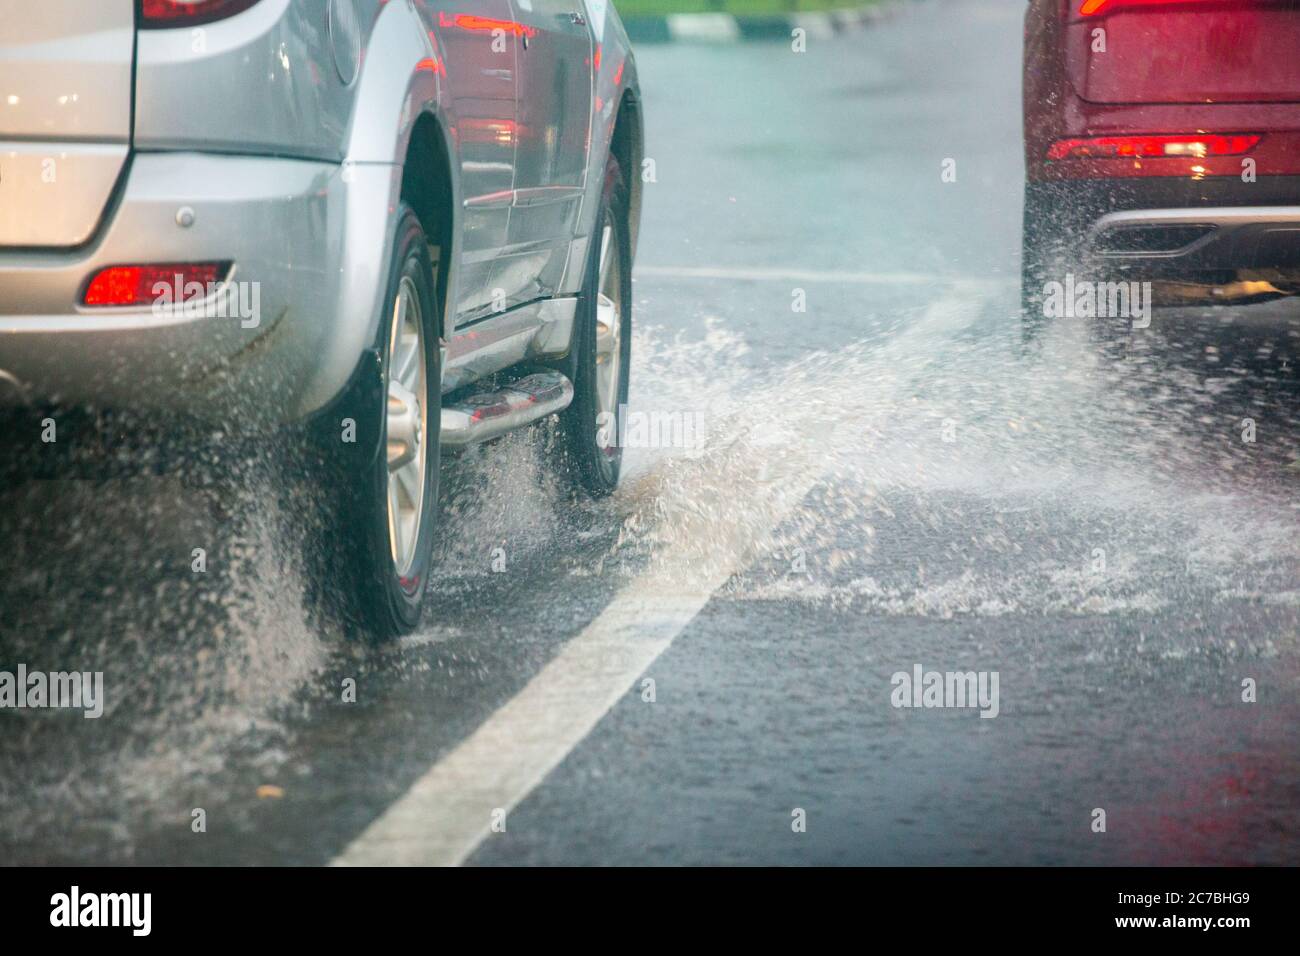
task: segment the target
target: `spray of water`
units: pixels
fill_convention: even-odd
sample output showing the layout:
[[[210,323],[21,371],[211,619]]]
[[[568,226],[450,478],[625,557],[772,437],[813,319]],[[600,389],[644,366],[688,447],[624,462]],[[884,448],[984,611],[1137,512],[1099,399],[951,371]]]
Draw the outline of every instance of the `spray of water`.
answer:
[[[706,435],[700,447],[628,448],[622,490],[609,501],[573,506],[547,473],[540,430],[509,437],[446,466],[434,597],[456,596],[489,572],[494,546],[505,545],[515,569],[573,552],[569,574],[631,575],[651,569],[669,586],[691,587],[725,569],[739,568],[727,593],[743,599],[862,605],[872,614],[937,618],[1049,614],[1143,615],[1190,602],[1265,601],[1295,621],[1300,541],[1288,436],[1299,432],[1286,373],[1260,372],[1261,356],[1197,351],[1193,363],[1157,348],[1111,361],[1067,329],[1031,359],[1019,355],[996,286],[963,282],[884,323],[888,334],[797,359],[748,353],[745,336],[716,316],[702,315],[689,335],[641,323],[635,342],[631,411],[698,414]],[[430,645],[474,636],[438,620],[394,648],[375,650],[343,642],[331,621],[306,613],[295,530],[280,511],[278,489],[255,468],[233,482],[242,492],[213,511],[210,498],[169,481],[29,487],[11,504],[3,531],[11,572],[4,581],[4,662],[105,671],[112,719],[95,735],[68,733],[69,714],[5,715],[4,766],[22,770],[0,774],[2,839],[15,846],[54,819],[79,820],[83,832],[128,846],[136,829],[163,818],[182,825],[206,785],[235,758],[273,775],[294,745],[293,723],[309,713],[332,659],[415,659]],[[1272,437],[1268,462],[1239,438],[1240,419],[1253,416]],[[945,539],[951,559],[933,565],[918,559],[907,535]],[[189,568],[194,547],[207,547],[209,572],[198,576]],[[809,573],[790,573],[795,554],[806,556]],[[1105,574],[1096,573],[1094,547],[1105,551]],[[1166,653],[1189,651],[1172,639]]]
[[[1295,455],[1295,408],[1270,393],[1288,387],[1283,363],[1275,379],[1259,372],[1257,352],[1199,373],[1214,346],[1197,345],[1191,363],[1166,344],[1116,357],[1099,350],[1079,327],[1060,330],[1040,353],[1024,356],[1004,330],[1013,330],[994,287],[958,285],[885,338],[758,369],[746,363],[743,338],[705,315],[703,337],[667,337],[653,328],[638,337],[634,408],[704,408],[710,428],[705,448],[686,452],[660,449],[632,452],[621,549],[638,542],[651,558],[671,559],[679,581],[689,584],[731,554],[806,555],[819,569],[817,576],[762,573],[741,581],[740,594],[761,599],[861,601],[880,613],[948,617],[959,614],[1114,614],[1157,611],[1191,599],[1222,600],[1245,595],[1293,606],[1300,545],[1293,481],[1276,479]],[[937,535],[979,532],[980,540],[952,542],[961,558],[935,569],[915,565],[901,542],[880,546],[876,529],[900,522],[900,508],[907,524]],[[1252,414],[1270,424],[1270,463],[1240,438],[1239,419]],[[788,488],[801,498],[794,507],[771,488]]]

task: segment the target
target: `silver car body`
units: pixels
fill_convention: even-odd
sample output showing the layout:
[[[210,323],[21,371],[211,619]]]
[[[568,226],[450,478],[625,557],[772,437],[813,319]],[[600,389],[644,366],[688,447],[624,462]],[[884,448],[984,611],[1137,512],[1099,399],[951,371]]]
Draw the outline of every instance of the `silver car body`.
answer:
[[[564,354],[569,346],[574,311],[616,122],[630,162],[639,165],[641,134],[636,68],[623,27],[608,0],[258,0],[241,13],[190,28],[138,29],[136,0],[0,0],[0,402],[51,401],[166,409],[221,417],[246,411],[294,422],[324,407],[346,387],[376,342],[396,216],[404,189],[427,177],[446,181],[439,212],[448,227],[438,254],[446,304],[441,321],[444,393],[523,360]],[[214,294],[238,297],[240,284],[257,288],[257,317],[231,309],[168,307],[91,308],[80,303],[91,275],[121,264],[232,261],[230,281]],[[631,169],[634,235],[641,182]],[[445,155],[443,171],[431,169],[434,155]]]

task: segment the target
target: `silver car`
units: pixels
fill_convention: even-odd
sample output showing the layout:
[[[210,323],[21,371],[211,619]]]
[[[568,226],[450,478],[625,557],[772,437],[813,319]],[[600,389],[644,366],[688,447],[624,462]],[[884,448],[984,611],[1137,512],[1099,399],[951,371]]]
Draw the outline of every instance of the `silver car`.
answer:
[[[559,413],[548,453],[565,480],[590,495],[608,494],[619,479],[616,419],[626,401],[630,342],[630,278],[640,208],[642,127],[636,68],[624,28],[606,0],[0,0],[0,399],[9,443],[38,442],[51,452],[70,440],[71,408],[122,409],[293,433],[312,446],[334,499],[319,534],[349,562],[350,603],[365,628],[380,635],[406,632],[418,623],[430,564],[441,454]]]

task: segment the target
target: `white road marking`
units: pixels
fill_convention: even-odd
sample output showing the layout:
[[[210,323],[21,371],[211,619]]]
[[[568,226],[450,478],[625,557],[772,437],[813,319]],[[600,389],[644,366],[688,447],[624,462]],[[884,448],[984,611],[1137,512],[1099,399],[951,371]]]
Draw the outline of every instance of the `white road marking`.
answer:
[[[670,35],[676,40],[695,41],[733,41],[739,39],[740,35],[739,25],[732,15],[718,13],[705,13],[701,14],[669,14],[666,19]]]
[[[626,589],[513,698],[427,773],[344,851],[334,865],[457,865],[463,862],[491,832],[491,812],[498,807],[508,814],[582,740],[706,603],[714,590],[725,583],[726,575],[718,575],[691,592],[673,595],[660,592],[653,580],[639,579]]]
[[[524,688],[419,779],[333,861],[333,865],[461,865],[491,833],[493,810],[512,811],[591,731],[735,572],[747,566],[759,542],[744,534],[729,534],[714,523],[708,527],[710,546],[724,550],[706,571],[684,588],[681,569],[697,546],[690,535],[678,536],[679,543],[656,555],[651,567],[623,589],[596,619],[566,645]],[[896,372],[926,337],[958,328],[977,317],[990,290],[982,283],[959,283],[927,308],[921,319],[881,346],[882,389],[898,394],[913,376]],[[806,453],[774,456],[760,489],[766,501],[751,500],[752,512],[768,515],[769,535],[793,512],[822,475],[816,447]],[[828,423],[862,432],[856,409],[846,409],[843,421]]]
[[[636,276],[662,278],[767,281],[877,285],[909,285],[948,286],[956,283],[963,287],[995,287],[1019,283],[1019,277],[968,278],[964,277],[959,279],[922,273],[885,273],[832,270],[667,266],[637,266],[634,272]]]

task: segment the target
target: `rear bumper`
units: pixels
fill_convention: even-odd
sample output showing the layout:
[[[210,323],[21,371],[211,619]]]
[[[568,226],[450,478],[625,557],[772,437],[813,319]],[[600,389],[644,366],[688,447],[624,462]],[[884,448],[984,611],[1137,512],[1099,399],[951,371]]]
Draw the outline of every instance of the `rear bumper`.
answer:
[[[1290,206],[1198,209],[1130,210],[1106,214],[1093,224],[1086,241],[1087,254],[1103,263],[1185,272],[1300,267],[1300,205]]]
[[[391,242],[388,215],[400,190],[400,167],[387,164],[335,164],[271,158],[189,153],[141,153],[133,157],[126,182],[95,238],[75,251],[0,251],[0,403],[47,402],[161,410],[225,420],[234,413],[272,421],[295,421],[324,406],[344,388],[364,351],[374,343]],[[78,301],[90,275],[111,264],[234,261],[229,286],[196,310],[159,303],[145,308],[86,309]],[[192,210],[192,226],[179,225],[181,209]]]
[[[1296,177],[1263,177],[1252,183],[1224,179],[1190,180],[1090,180],[1026,184],[1027,229],[1046,230],[1053,238],[1053,245],[1075,249],[1087,262],[1100,268],[1139,272],[1149,278],[1178,278],[1195,273],[1229,273],[1245,269],[1300,268],[1300,178]]]

